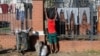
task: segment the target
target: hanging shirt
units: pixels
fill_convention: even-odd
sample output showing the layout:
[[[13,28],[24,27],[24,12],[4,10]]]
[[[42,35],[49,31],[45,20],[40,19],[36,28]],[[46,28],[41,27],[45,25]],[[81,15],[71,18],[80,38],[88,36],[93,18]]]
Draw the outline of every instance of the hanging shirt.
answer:
[[[24,4],[22,2],[20,5],[19,11],[25,11]]]
[[[9,8],[8,4],[3,4],[1,5],[2,11],[4,14],[7,13],[8,13],[8,8]]]
[[[16,9],[18,9],[20,11],[25,11],[24,4],[22,3],[17,3],[16,5]]]
[[[19,9],[20,8],[20,4],[22,3],[17,3],[16,5],[16,9]]]

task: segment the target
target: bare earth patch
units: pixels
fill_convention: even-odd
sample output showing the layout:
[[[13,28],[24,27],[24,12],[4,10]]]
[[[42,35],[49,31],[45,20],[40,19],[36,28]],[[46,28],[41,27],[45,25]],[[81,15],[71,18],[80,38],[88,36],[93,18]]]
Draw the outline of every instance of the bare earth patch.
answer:
[[[56,53],[48,55],[49,56],[100,56],[100,51],[95,51],[91,50],[91,51],[78,52],[69,52],[63,53],[65,52],[59,52],[55,54]],[[37,56],[37,53],[35,52],[27,52],[23,55],[24,54],[19,53],[16,51],[3,51],[5,52],[0,51],[0,56]]]

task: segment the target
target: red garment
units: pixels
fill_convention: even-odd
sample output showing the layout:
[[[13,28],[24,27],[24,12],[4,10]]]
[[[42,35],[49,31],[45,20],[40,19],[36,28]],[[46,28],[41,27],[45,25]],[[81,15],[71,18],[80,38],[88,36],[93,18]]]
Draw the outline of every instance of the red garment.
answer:
[[[55,20],[53,19],[48,19],[48,33],[55,33],[56,32],[55,27]]]
[[[9,8],[8,4],[1,4],[2,12],[5,13],[3,14],[8,13],[8,6]]]

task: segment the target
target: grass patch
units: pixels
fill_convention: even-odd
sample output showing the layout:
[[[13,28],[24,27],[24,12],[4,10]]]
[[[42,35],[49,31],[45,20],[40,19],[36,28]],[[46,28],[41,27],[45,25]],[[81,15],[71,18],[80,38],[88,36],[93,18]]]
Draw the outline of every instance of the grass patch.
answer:
[[[4,27],[6,28],[0,28],[0,34],[5,34],[10,33],[11,29],[8,27]]]
[[[96,54],[100,54],[100,50],[97,51],[93,50],[88,50],[90,51],[85,51],[85,53]]]

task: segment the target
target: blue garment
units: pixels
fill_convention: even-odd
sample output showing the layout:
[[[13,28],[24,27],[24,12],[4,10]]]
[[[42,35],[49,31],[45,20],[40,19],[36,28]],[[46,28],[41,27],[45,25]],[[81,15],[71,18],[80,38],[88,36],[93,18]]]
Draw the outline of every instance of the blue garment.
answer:
[[[25,11],[19,11],[19,17],[21,21],[24,21],[25,17]]]
[[[19,20],[24,21],[25,19],[25,11],[19,11],[19,9],[16,9],[16,19]]]
[[[16,9],[16,19],[19,20],[19,9]]]

